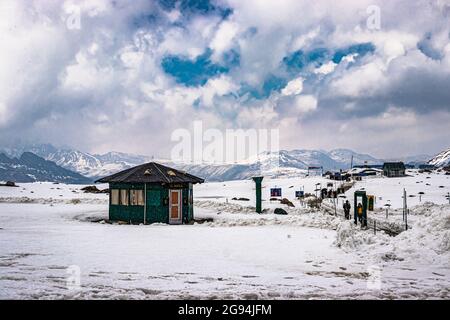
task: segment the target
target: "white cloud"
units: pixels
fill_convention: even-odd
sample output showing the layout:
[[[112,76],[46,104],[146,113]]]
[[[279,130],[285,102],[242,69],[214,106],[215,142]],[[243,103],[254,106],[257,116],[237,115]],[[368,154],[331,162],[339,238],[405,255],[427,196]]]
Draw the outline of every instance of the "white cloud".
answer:
[[[178,21],[181,17],[181,12],[177,9],[173,9],[173,10],[167,13],[168,20],[172,23],[174,23]]]
[[[301,77],[299,77],[292,80],[283,88],[281,92],[282,94],[287,96],[290,95],[295,95],[300,94],[303,90],[303,83],[304,79]]]
[[[269,1],[251,0],[221,0],[220,4],[232,7],[233,13],[225,19],[212,15],[184,17],[179,8],[167,12],[155,11],[156,3],[143,0],[116,2],[122,9],[116,10],[110,1],[73,1],[64,2],[44,1],[40,2],[0,1],[0,35],[0,135],[6,141],[18,131],[24,139],[39,139],[43,142],[70,144],[83,148],[122,149],[122,151],[148,152],[148,145],[139,145],[132,139],[141,132],[158,132],[151,149],[164,152],[171,130],[197,118],[206,119],[218,126],[254,125],[255,119],[267,126],[282,126],[295,133],[301,126],[320,127],[328,116],[330,123],[340,116],[333,108],[356,114],[362,109],[373,107],[360,104],[358,99],[376,97],[392,88],[398,88],[398,80],[409,70],[427,71],[445,80],[450,71],[449,26],[442,14],[447,7],[424,0],[418,0],[412,8],[407,0],[399,0],[383,3],[382,29],[376,32],[365,29],[366,8],[372,0],[351,1],[347,0],[334,4],[296,0]],[[212,49],[214,62],[222,63],[223,53],[233,49],[240,54],[240,64],[225,75],[214,75],[201,87],[187,87],[179,84],[161,69],[161,60],[169,54],[195,59],[208,48]],[[301,76],[286,70],[282,59],[294,51],[326,47],[330,51],[363,42],[372,42],[376,48],[375,53],[363,56],[347,55],[338,66],[331,61],[314,70],[302,70]],[[248,95],[242,98],[239,91],[242,83],[260,89],[269,75],[279,76],[289,82],[284,88],[267,99],[256,99]],[[68,30],[64,22],[70,5],[80,5],[82,30]],[[388,115],[382,120],[385,106],[367,110],[367,123],[374,119],[387,122],[386,132],[392,130],[398,118]],[[427,44],[443,57],[441,61],[431,59],[417,49],[417,43],[425,37],[425,31],[432,34]],[[323,96],[331,100],[344,96],[345,101],[320,112],[312,112],[324,107]],[[320,147],[327,142],[313,136],[310,141]],[[135,22],[147,14],[156,21]],[[343,121],[341,128],[351,128],[353,123]],[[115,134],[118,125],[127,129]],[[310,77],[310,72],[328,77]],[[425,102],[431,101],[434,97],[426,97]],[[302,117],[306,112],[312,116]]]
[[[376,91],[379,87],[383,85],[384,75],[381,63],[371,62],[344,74],[341,78],[339,78],[332,83],[331,88],[333,90],[338,94],[355,97],[363,95],[369,95]]]
[[[296,111],[300,114],[305,114],[309,112],[311,112],[317,109],[317,104],[318,102],[316,98],[312,95],[299,95],[295,97],[295,107]]]
[[[335,69],[337,65],[337,64],[332,61],[330,61],[322,65],[314,70],[314,73],[319,74],[328,75],[326,74],[332,73]]]
[[[311,44],[311,43],[315,38],[319,36],[320,32],[320,26],[319,26],[304,34],[302,34],[296,37],[292,42],[292,44],[289,49],[289,52],[294,52],[298,50],[300,50],[306,47]]]
[[[345,56],[344,58],[343,56],[342,62],[345,63],[351,63],[355,62],[355,60],[358,55],[357,53],[353,53],[355,54],[350,54]]]
[[[385,43],[384,45],[383,52],[387,62],[388,63],[394,59],[405,54],[406,52],[404,46],[401,42],[394,39],[388,39]]]
[[[232,79],[228,76],[222,75],[222,76],[208,80],[205,86],[200,90],[203,102],[206,107],[213,107],[213,100],[215,96],[222,96],[235,91],[240,87],[233,83]]]
[[[114,71],[111,67],[101,67],[95,59],[89,59],[86,54],[81,52],[76,55],[76,63],[72,65],[67,66],[61,80],[63,87],[69,90],[81,90],[85,89],[90,90],[93,88],[99,89],[109,85],[113,81]]]
[[[238,125],[246,127],[255,128],[261,128],[277,127],[279,118],[279,114],[275,111],[273,101],[267,100],[263,105],[255,107],[245,108],[239,111]]]
[[[212,57],[214,61],[220,61],[221,55],[232,47],[232,42],[238,32],[238,26],[235,22],[231,21],[225,20],[219,26],[211,42],[210,47],[214,52]]]

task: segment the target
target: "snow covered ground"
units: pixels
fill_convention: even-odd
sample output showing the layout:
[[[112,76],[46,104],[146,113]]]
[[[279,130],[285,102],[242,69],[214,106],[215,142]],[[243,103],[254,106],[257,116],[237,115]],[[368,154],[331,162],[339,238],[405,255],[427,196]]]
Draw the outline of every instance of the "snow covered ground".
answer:
[[[434,298],[449,299],[450,292],[450,206],[443,195],[450,190],[448,175],[421,175],[396,179],[369,179],[357,183],[347,196],[355,189],[364,188],[384,200],[377,200],[377,205],[382,208],[385,200],[390,200],[393,208],[400,206],[403,187],[414,192],[425,191],[421,204],[411,197],[411,229],[393,238],[379,231],[375,236],[371,230],[363,230],[338,216],[306,208],[294,199],[294,192],[304,186],[306,192],[314,193],[316,182],[325,186],[328,181],[320,177],[280,179],[264,179],[263,184],[263,207],[270,210],[260,215],[253,212],[254,200],[254,185],[252,181],[238,181],[206,184],[195,186],[195,216],[204,222],[191,225],[172,226],[159,224],[149,225],[123,225],[95,223],[89,221],[107,218],[107,194],[85,194],[80,191],[81,186],[45,183],[21,184],[19,188],[0,187],[0,298],[11,299],[111,298],[116,299],[218,298],[315,299],[341,298],[346,299],[379,298],[383,299]],[[269,189],[276,186],[283,188],[283,196],[293,201],[294,209],[269,200]],[[74,287],[70,270],[80,270],[80,288]],[[289,214],[285,216],[274,215],[272,208],[283,207]],[[232,197],[246,197],[251,201],[233,201]]]
[[[450,203],[446,196],[450,191],[450,176],[440,173],[419,173],[418,170],[407,170],[408,176],[397,178],[373,177],[368,177],[359,182],[351,189],[347,191],[345,195],[353,205],[353,193],[357,190],[365,190],[367,194],[376,196],[375,207],[385,209],[385,205],[389,204],[392,209],[403,207],[403,189],[405,188],[407,192],[409,207],[421,204],[428,201],[438,204]],[[197,199],[206,199],[223,202],[227,201],[244,205],[254,205],[255,197],[255,191],[254,182],[250,180],[244,180],[242,181],[234,181],[207,183],[195,186],[195,195]],[[301,190],[314,195],[317,188],[326,188],[328,183],[339,185],[340,182],[327,179],[320,176],[312,176],[308,177],[303,177],[283,179],[276,179],[264,178],[262,182],[262,190],[263,206],[269,208],[278,206],[276,202],[270,202],[270,188],[282,188],[282,197],[286,197],[295,203],[299,203],[295,198],[295,191]],[[250,199],[250,202],[235,201],[230,199],[234,197],[244,197]],[[419,196],[419,192],[425,193]]]

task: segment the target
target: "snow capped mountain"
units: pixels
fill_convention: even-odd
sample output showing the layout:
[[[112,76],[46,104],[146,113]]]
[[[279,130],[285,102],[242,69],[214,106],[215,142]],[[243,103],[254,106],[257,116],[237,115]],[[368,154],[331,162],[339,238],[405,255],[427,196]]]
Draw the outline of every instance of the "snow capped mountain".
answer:
[[[360,154],[348,149],[336,149],[331,151],[327,153],[333,160],[339,163],[345,167],[345,168],[349,168],[351,163],[352,155],[353,157],[353,165],[372,164],[379,164],[383,163],[383,160],[377,159],[367,154]]]
[[[148,157],[127,154],[116,152],[111,152],[101,155],[94,155],[69,148],[57,148],[48,144],[24,146],[11,149],[3,149],[3,152],[12,157],[19,157],[24,152],[31,152],[47,160],[55,162],[59,166],[72,171],[77,172],[84,176],[89,177],[93,179],[108,175],[121,170],[150,161]]]
[[[282,150],[278,153],[264,152],[241,163],[229,164],[187,164],[175,163],[168,160],[157,160],[170,166],[187,171],[211,181],[218,181],[244,179],[263,174],[271,177],[297,176],[305,174],[308,166],[321,166],[326,170],[336,170],[349,168],[351,155],[354,154],[354,164],[363,164],[365,160],[369,163],[383,163],[370,156],[358,154],[350,150],[342,149],[333,150],[329,152],[314,150],[299,150],[290,151]],[[91,154],[68,148],[57,148],[48,144],[35,145],[3,150],[7,155],[19,157],[26,150],[69,170],[77,172],[87,177],[94,179],[101,177],[147,162],[151,161],[151,157],[115,152],[109,152],[105,154]]]
[[[79,184],[86,184],[91,182],[91,180],[77,173],[61,167],[51,161],[46,160],[30,152],[25,152],[18,158],[14,157],[10,158],[4,154],[0,154],[0,180],[4,181],[25,182],[46,181]]]
[[[278,152],[262,152],[256,157],[251,158],[248,160],[248,164],[252,164],[260,166],[267,169],[271,167],[288,167],[300,169],[307,169],[308,165],[305,161],[301,158],[296,157],[291,151],[282,150]]]
[[[428,163],[437,167],[443,167],[447,165],[450,165],[450,148],[446,150],[445,150],[438,154],[428,161]]]
[[[430,155],[422,154],[420,155],[409,156],[401,157],[394,158],[384,159],[388,162],[402,161],[402,162],[415,165],[416,166],[423,164],[426,164],[431,157]]]
[[[80,173],[87,176],[92,176],[91,172],[95,169],[103,167],[102,163],[96,158],[88,154],[81,152],[73,150],[57,150],[56,152],[47,154],[41,154],[41,156],[48,160],[53,161],[57,164],[66,168]]]
[[[290,151],[282,150],[278,153],[271,154],[270,157],[272,162],[278,160],[280,167],[291,167],[305,170],[310,166],[322,166],[326,170],[333,170],[346,169],[350,168],[352,154],[353,156],[353,165],[374,164],[382,164],[383,160],[375,158],[366,154],[360,154],[348,149],[337,149],[329,151],[296,149]],[[263,153],[258,156],[258,158],[261,163],[268,162],[268,153]],[[254,158],[252,162],[256,162]]]
[[[375,158],[367,154],[360,154],[348,149],[337,149],[329,151],[296,149],[290,151],[282,150],[278,153],[264,152],[240,163],[228,164],[191,164],[175,163],[169,160],[157,160],[157,161],[204,178],[210,181],[220,181],[242,179],[246,179],[256,175],[262,175],[274,177],[290,177],[305,175],[309,166],[322,166],[324,171],[329,170],[349,169],[353,155],[353,165],[372,164],[383,164],[383,160]],[[57,148],[48,144],[43,144],[0,150],[11,157],[20,157],[23,152],[29,151],[66,169],[76,172],[93,179],[106,176],[131,167],[152,161],[151,157],[117,152],[110,152],[103,154],[92,154],[68,148]],[[435,157],[435,162],[449,163],[450,149]]]
[[[205,164],[197,165],[180,165],[172,162],[170,165],[202,177],[210,181],[220,181],[246,179],[259,175],[270,176],[274,178],[301,176],[307,174],[307,170],[309,166],[322,166],[324,170],[332,170],[347,169],[350,167],[351,155],[354,156],[353,164],[382,164],[384,160],[379,160],[368,155],[356,153],[350,150],[342,149],[337,149],[329,152],[314,150],[294,150],[290,151],[282,150],[278,153],[263,152],[256,157],[252,157],[244,163],[224,165],[209,165]]]
[[[306,168],[309,166],[321,166],[327,170],[334,170],[342,168],[342,165],[331,158],[330,155],[323,151],[313,150],[294,150],[289,152],[290,155],[296,159],[301,159],[302,162],[306,164]]]
[[[97,154],[93,155],[99,160],[104,163],[113,163],[126,165],[139,163],[143,163],[147,161],[149,161],[149,157],[138,155],[134,155],[125,153],[115,152],[108,152],[108,153],[101,155]]]

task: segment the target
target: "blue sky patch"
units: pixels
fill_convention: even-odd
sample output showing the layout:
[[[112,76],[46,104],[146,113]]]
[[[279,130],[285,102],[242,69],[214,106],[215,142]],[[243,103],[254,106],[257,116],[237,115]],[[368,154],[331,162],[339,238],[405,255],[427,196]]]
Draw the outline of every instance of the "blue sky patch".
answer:
[[[360,57],[364,56],[375,51],[375,46],[371,43],[361,43],[338,49],[334,51],[326,48],[319,47],[308,51],[300,50],[294,52],[283,59],[283,63],[290,73],[298,73],[304,71],[308,66],[319,67],[330,60],[338,64],[346,56],[350,54],[356,54]]]
[[[438,60],[442,59],[442,55],[438,50],[434,49],[431,43],[432,38],[432,34],[429,32],[425,34],[425,35],[417,44],[417,48],[425,55],[430,58],[434,60]]]
[[[274,75],[269,75],[265,80],[262,89],[262,97],[266,98],[270,96],[272,92],[277,91],[279,91],[286,86],[287,82],[286,79],[281,78]]]
[[[188,86],[202,86],[211,78],[222,73],[226,73],[230,70],[230,66],[224,66],[214,63],[210,60],[211,54],[211,50],[207,50],[204,54],[198,56],[194,61],[187,58],[173,55],[164,57],[161,64],[164,71],[175,78],[178,83]]]
[[[228,17],[233,12],[231,8],[225,8],[214,4],[209,0],[159,0],[161,7],[165,10],[172,10],[178,7],[182,14],[185,15],[199,14],[201,15],[214,14],[218,15],[224,18]]]
[[[361,57],[364,56],[369,53],[373,53],[375,50],[375,46],[371,43],[360,43],[362,44],[358,44],[352,45],[348,47],[339,49],[334,53],[332,61],[337,64],[340,63],[343,58],[348,55],[353,54],[357,54]]]
[[[302,50],[295,51],[290,55],[283,58],[283,63],[287,66],[288,70],[293,71],[301,71],[307,66],[311,64],[318,66],[322,64],[327,60],[329,56],[329,51],[325,48],[317,48],[310,51],[306,52]]]
[[[241,83],[240,88],[237,94],[238,94],[239,97],[242,97],[246,95],[249,95],[249,97],[256,98],[258,99],[261,98],[261,93],[255,88],[246,83]]]
[[[223,64],[230,68],[237,67],[240,65],[240,55],[236,50],[232,49],[230,51],[223,53]]]
[[[263,83],[262,87],[259,89],[252,86],[247,83],[241,83],[239,93],[238,91],[238,96],[242,97],[248,94],[252,98],[258,99],[259,100],[268,98],[274,91],[278,92],[286,86],[287,82],[286,78],[279,77],[272,74],[267,76]]]

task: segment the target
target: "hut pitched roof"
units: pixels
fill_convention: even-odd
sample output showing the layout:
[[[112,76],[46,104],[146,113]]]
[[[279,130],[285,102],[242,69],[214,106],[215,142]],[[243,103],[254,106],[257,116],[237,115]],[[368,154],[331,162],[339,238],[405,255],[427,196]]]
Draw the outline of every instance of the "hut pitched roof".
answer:
[[[204,179],[200,178],[179,170],[165,166],[155,162],[151,162],[145,164],[130,168],[109,176],[97,180],[96,182],[107,183],[115,182],[118,183],[195,183],[203,183]]]
[[[405,170],[405,166],[403,162],[385,162],[383,165],[383,169],[392,170]]]

